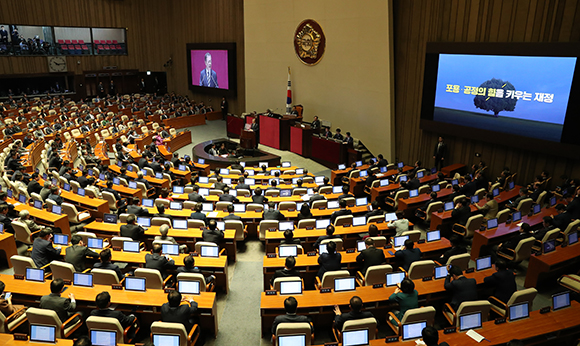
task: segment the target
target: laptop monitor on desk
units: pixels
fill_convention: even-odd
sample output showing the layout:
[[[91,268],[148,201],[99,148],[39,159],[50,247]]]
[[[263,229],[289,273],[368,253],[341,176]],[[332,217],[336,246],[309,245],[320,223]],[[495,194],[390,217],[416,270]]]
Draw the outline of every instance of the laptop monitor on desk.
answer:
[[[140,243],[137,241],[124,241],[123,244],[123,251],[126,252],[139,253],[140,251]]]
[[[427,242],[431,242],[440,240],[441,238],[440,231],[438,230],[434,230],[436,231],[431,231],[426,233],[426,238]]]
[[[93,346],[117,346],[116,339],[117,341],[116,331],[110,330],[104,330],[90,329],[90,339]]]
[[[49,343],[56,344],[56,326],[45,325],[35,324],[30,324],[30,341],[36,343]]]
[[[552,295],[552,310],[554,311],[571,306],[570,293],[569,291],[566,292],[560,293]]]
[[[355,278],[353,277],[348,277],[346,278],[336,278],[334,281],[334,291],[337,292],[352,291],[356,289]]]
[[[460,322],[459,332],[460,331],[465,331],[467,330],[481,328],[482,326],[482,314],[481,312],[477,312],[475,313],[467,314],[459,316]]]
[[[54,244],[66,246],[68,245],[68,235],[61,234],[55,233],[54,236],[53,240]]]
[[[199,281],[179,280],[178,281],[178,291],[183,294],[192,294],[199,295],[200,293],[200,283]]]
[[[393,272],[395,273],[390,273],[386,274],[386,286],[388,287],[395,286],[401,282],[402,282],[405,277],[405,272]]]
[[[529,317],[529,302],[522,302],[524,303],[516,304],[509,306],[508,320],[510,321],[514,321],[522,319]]]
[[[295,245],[285,245],[279,247],[279,256],[280,258],[294,256],[292,257],[296,257],[298,253],[298,247]]]
[[[343,331],[342,336],[343,340],[342,345],[345,346],[360,346],[369,345],[369,329],[361,329],[359,330],[347,330]]]
[[[476,270],[479,271],[491,268],[492,263],[491,262],[491,257],[489,256],[485,256],[487,257],[481,257],[476,259]]]
[[[284,281],[280,282],[280,295],[287,295],[302,294],[302,281],[300,280],[295,280],[291,281]]]
[[[280,346],[305,346],[306,344],[306,335],[304,334],[301,334],[297,335],[286,335],[278,336],[277,339],[277,345]]]
[[[73,285],[78,286],[89,287],[93,287],[93,275],[90,273],[74,273],[73,276]]]
[[[428,324],[424,321],[420,322],[418,322],[406,324],[403,324],[402,328],[403,328],[402,336],[402,340],[405,341],[413,339],[419,338],[422,336],[421,332],[427,325]]]
[[[127,276],[126,278],[125,276],[125,290],[134,291],[140,291],[142,292],[146,291],[146,278],[136,277]]]

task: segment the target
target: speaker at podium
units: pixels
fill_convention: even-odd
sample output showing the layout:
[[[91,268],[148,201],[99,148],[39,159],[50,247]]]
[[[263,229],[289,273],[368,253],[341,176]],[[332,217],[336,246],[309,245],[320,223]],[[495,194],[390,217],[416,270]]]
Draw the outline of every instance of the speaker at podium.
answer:
[[[245,124],[245,125],[241,132],[240,139],[240,147],[246,149],[251,149],[255,148],[256,140],[255,132],[254,132],[250,130],[251,126],[251,124]]]

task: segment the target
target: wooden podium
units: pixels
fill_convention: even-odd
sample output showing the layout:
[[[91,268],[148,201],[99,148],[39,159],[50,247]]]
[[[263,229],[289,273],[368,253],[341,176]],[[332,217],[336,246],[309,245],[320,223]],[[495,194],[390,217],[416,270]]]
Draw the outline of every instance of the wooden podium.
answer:
[[[240,147],[246,149],[251,149],[255,148],[256,139],[255,136],[255,132],[242,129],[240,139]]]

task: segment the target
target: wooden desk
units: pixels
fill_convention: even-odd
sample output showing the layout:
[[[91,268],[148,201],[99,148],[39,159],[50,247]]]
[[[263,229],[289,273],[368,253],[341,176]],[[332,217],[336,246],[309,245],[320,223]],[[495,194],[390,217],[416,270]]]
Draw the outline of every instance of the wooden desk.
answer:
[[[188,127],[196,126],[201,125],[205,125],[206,122],[205,115],[201,114],[194,115],[184,116],[179,117],[164,119],[163,122],[166,127],[178,129]]]
[[[15,241],[14,235],[9,233],[2,233],[4,234],[0,234],[0,251],[3,252],[9,267],[11,269],[12,265],[10,258],[11,256],[18,255],[17,249]]]
[[[463,164],[458,163],[454,164],[441,168],[441,172],[447,177],[451,177],[452,175],[453,174],[460,171],[466,171],[466,165],[464,164]]]
[[[85,196],[81,196],[71,191],[67,191],[61,188],[61,192],[60,196],[69,203],[74,204],[78,209],[84,210],[95,211],[102,214],[110,212],[109,206],[107,201],[102,199],[92,198]],[[40,177],[39,183],[41,186],[44,184],[44,180]]]
[[[169,180],[167,179],[158,179],[154,177],[144,175],[144,177],[149,183],[155,187],[162,188],[169,188]],[[120,170],[121,168],[117,165],[109,165],[108,167],[113,173],[120,174]],[[137,177],[137,173],[135,172],[126,171],[126,175],[134,179],[138,178]]]
[[[141,190],[137,189],[133,189],[120,185],[113,185],[112,188],[124,197],[140,197],[141,195]],[[106,182],[100,180],[97,184],[101,189],[106,188]]]
[[[136,139],[135,140],[135,144],[138,149],[142,151],[145,150],[145,146],[150,144],[152,143],[152,139],[155,133],[151,132],[150,132],[146,135],[141,135],[141,137]]]
[[[173,152],[174,152],[183,147],[187,145],[192,143],[192,138],[191,133],[188,129],[184,131],[180,132],[176,135],[164,140],[165,146],[169,146]]]
[[[109,159],[108,154],[107,143],[104,141],[100,141],[95,147],[95,151],[94,149],[95,156],[96,156],[101,160],[102,164],[107,166],[110,165],[110,157]]]
[[[96,285],[91,288],[70,285],[66,291],[66,295],[73,293],[77,302],[77,307],[87,309],[94,308],[95,297],[99,292],[106,291],[110,293],[112,304],[118,304],[117,310],[124,311],[130,311],[135,306],[139,307],[136,312],[154,314],[160,314],[160,308],[167,300],[167,294],[162,289],[149,289],[145,292],[139,292],[111,289],[111,286],[105,285]],[[26,306],[38,306],[38,301],[41,296],[50,294],[50,281],[40,282],[36,282],[21,280],[15,280],[12,275],[0,274],[0,280],[5,283],[7,292],[13,292],[12,301],[17,304],[23,304]],[[201,294],[193,299],[198,303],[198,309],[200,317],[200,324],[205,328],[212,330],[217,336],[218,326],[216,296],[216,292],[201,292]]]
[[[290,125],[294,123],[297,119],[295,116],[284,116],[280,119],[263,115],[259,115],[259,127],[260,125],[259,138],[260,144],[281,150],[289,150],[290,144]]]
[[[214,111],[205,113],[206,120],[222,120],[223,118],[223,116],[221,110],[219,111]]]
[[[578,262],[580,259],[580,246],[578,243],[564,248],[558,246],[555,251],[547,254],[543,254],[539,256],[532,255],[529,260],[528,268],[524,285],[525,288],[537,287],[540,277],[567,267],[573,267],[577,269]]]
[[[314,130],[308,125],[299,124],[290,127],[290,151],[297,154],[307,158],[311,157],[312,141],[312,135]]]
[[[366,177],[362,178],[351,178],[349,183],[350,185],[350,192],[354,194],[355,196],[359,196],[363,194],[366,182]],[[383,179],[387,179],[397,174],[399,172],[396,170],[391,170],[384,173],[378,173],[377,176],[379,180]],[[429,175],[420,179],[421,184],[425,184],[433,180],[437,179],[437,175]],[[413,169],[414,168],[410,166],[403,166],[403,173]],[[377,198],[373,199],[373,201]]]
[[[343,143],[321,137],[313,136],[312,139],[311,158],[315,161],[320,163],[330,168],[334,168],[338,166],[336,165],[342,164],[347,162],[347,151],[348,145]]]
[[[226,119],[227,123],[227,136],[231,138],[239,138],[242,130],[243,129],[246,122],[244,117],[239,117],[234,115],[228,114]]]
[[[339,186],[342,185],[342,177],[346,176],[346,174],[350,171],[350,167],[346,167],[345,169],[341,170],[332,170],[331,173],[331,179],[330,183],[335,186]],[[370,165],[366,164],[356,168],[360,170],[364,170],[369,169]]]
[[[44,225],[50,227],[57,227],[61,229],[62,233],[70,236],[71,234],[68,218],[66,214],[58,215],[54,214],[43,209],[43,210],[38,209],[26,204],[22,204],[14,199],[8,198],[7,201],[15,206],[15,210],[19,212],[26,209],[35,220],[39,224]]]

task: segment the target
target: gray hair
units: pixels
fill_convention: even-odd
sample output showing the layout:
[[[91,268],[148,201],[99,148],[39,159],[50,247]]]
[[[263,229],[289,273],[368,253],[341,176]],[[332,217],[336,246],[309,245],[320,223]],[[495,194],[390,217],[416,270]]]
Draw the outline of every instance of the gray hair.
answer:
[[[138,171],[137,174],[137,178],[139,178],[139,179],[143,178],[143,173],[142,171]]]
[[[22,219],[26,219],[28,218],[30,214],[28,210],[21,210],[19,214],[19,217]]]
[[[159,231],[161,235],[166,236],[167,236],[169,229],[169,225],[165,224],[164,224],[160,226]]]

